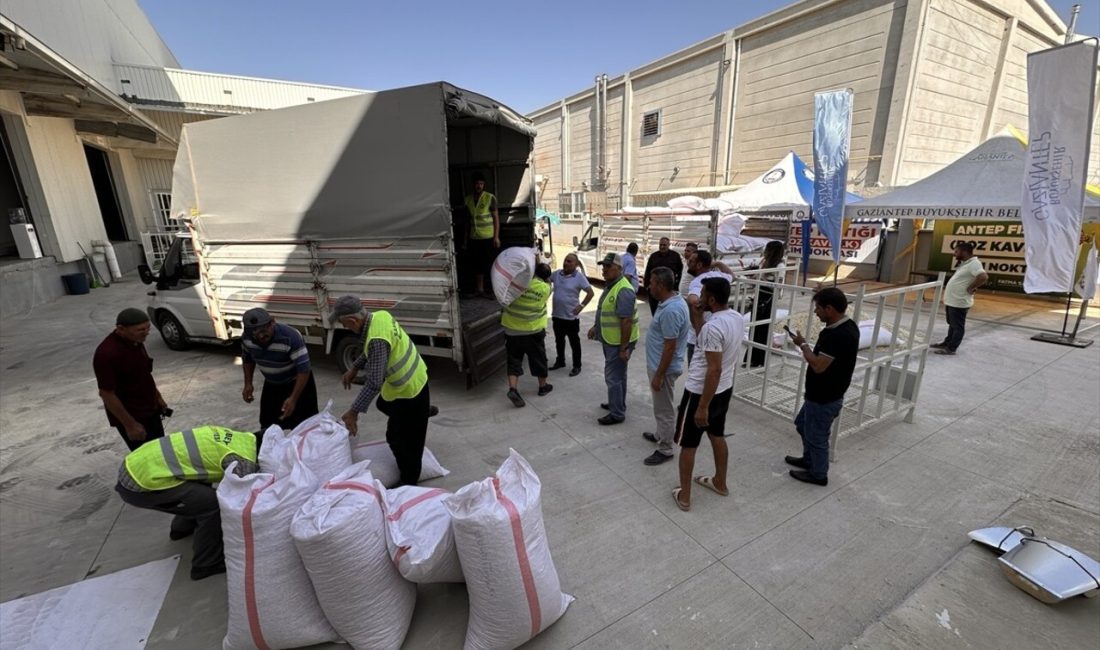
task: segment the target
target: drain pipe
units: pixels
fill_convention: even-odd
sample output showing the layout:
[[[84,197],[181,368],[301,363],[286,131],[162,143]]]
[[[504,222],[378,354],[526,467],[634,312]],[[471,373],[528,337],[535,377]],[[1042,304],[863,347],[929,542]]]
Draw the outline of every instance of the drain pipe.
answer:
[[[107,262],[111,276],[113,280],[118,280],[122,278],[122,273],[113,247],[109,242],[102,240],[92,240],[92,245],[93,249],[102,252]]]
[[[1071,15],[1063,43],[1068,44],[1072,42],[1075,36],[1076,26],[1080,9],[1080,4],[1073,4],[1071,11]]]
[[[602,118],[601,95],[601,75],[596,75],[594,79],[594,123],[595,137],[594,139],[595,149],[590,171],[591,176],[593,179],[593,186],[598,189],[599,184],[598,179],[600,175],[602,166],[601,153],[601,130]]]

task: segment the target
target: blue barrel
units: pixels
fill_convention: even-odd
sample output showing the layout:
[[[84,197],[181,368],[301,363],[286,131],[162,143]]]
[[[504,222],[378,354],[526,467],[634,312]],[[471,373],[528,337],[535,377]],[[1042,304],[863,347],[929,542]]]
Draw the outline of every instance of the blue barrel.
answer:
[[[73,273],[60,276],[63,282],[67,293],[71,295],[79,295],[88,294],[90,290],[89,283],[87,277],[84,273]]]

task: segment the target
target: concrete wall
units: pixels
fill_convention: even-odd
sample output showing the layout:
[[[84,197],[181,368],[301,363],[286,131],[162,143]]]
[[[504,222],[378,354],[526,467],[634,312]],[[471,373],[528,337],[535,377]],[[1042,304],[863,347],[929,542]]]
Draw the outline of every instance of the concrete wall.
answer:
[[[178,63],[135,0],[4,0],[0,7],[2,13],[88,75],[117,92],[122,91],[113,67],[114,62],[169,67],[180,67]]]

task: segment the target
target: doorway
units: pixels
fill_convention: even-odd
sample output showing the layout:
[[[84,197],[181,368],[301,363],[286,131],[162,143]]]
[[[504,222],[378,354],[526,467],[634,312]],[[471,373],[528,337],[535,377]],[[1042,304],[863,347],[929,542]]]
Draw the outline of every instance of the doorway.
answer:
[[[11,145],[4,122],[0,118],[0,256],[11,256],[16,254],[16,246],[11,231],[7,226],[8,222],[9,210],[19,208],[26,210],[22,188],[19,181],[13,158]]]
[[[128,241],[128,237],[109,162],[107,152],[85,144],[84,149],[102,219],[108,239],[112,241]]]

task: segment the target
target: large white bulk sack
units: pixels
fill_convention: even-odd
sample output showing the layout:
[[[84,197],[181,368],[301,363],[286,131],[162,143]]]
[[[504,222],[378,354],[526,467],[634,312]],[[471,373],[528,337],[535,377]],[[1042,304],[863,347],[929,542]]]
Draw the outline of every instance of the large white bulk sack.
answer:
[[[541,485],[530,465],[513,449],[495,476],[468,485],[443,501],[451,514],[457,547],[469,594],[469,624],[464,646],[466,650],[508,650],[518,647],[557,621],[574,598],[561,592],[559,578],[550,553],[542,515],[540,499]]]
[[[526,291],[534,275],[537,251],[533,248],[521,247],[511,247],[500,252],[495,259],[491,271],[491,280],[495,297],[501,305],[506,306],[510,304]]]
[[[382,494],[387,533],[386,537],[390,555],[400,574],[406,579],[416,583],[460,582],[464,581],[455,543],[450,513],[442,501],[452,493],[439,488],[426,488],[415,486],[405,486],[387,490],[381,483],[376,481],[376,486]]]
[[[704,211],[708,209],[704,200],[699,197],[691,195],[687,195],[673,198],[667,201],[668,208],[684,208],[696,211]]]
[[[286,476],[291,468],[286,465],[286,459],[295,458],[284,453],[284,448],[291,445],[295,448],[298,461],[305,464],[313,473],[320,484],[326,482],[352,464],[351,446],[348,431],[342,421],[330,412],[332,400],[319,413],[305,420],[292,430],[286,431],[274,424],[265,433],[259,456],[261,470],[280,476]]]
[[[367,460],[371,462],[371,471],[375,479],[379,481],[387,488],[395,486],[400,482],[400,471],[395,457],[385,440],[358,443],[351,450],[353,462],[357,463]],[[420,482],[447,475],[451,472],[443,467],[431,451],[426,446],[422,456]]]
[[[240,478],[228,470],[217,491],[221,515],[227,573],[228,607],[228,624],[222,650],[295,648],[338,640],[338,636],[327,620],[316,598],[312,584],[290,536],[290,525],[298,509],[317,489],[317,480],[306,466],[290,459],[291,471],[283,478],[267,473],[259,473]],[[286,452],[293,455],[293,447]]]
[[[716,211],[723,215],[730,214],[736,209],[732,202],[720,198],[708,198],[704,200],[705,209]]]
[[[349,467],[325,484],[300,508],[291,525],[290,534],[306,568],[323,611],[340,636],[356,650],[387,650],[400,648],[408,630],[415,606],[416,585],[401,578],[389,555],[380,492],[368,468],[369,461]]]

